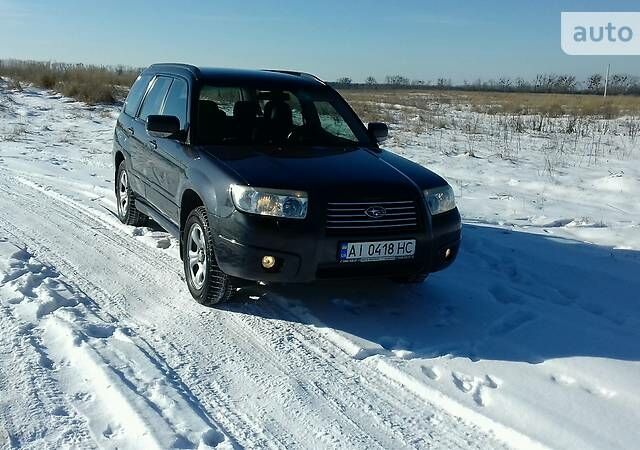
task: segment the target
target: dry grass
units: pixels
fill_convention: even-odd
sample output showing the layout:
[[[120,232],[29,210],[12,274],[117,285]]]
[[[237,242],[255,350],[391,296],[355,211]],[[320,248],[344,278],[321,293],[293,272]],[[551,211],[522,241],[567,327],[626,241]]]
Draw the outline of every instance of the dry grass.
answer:
[[[598,96],[571,94],[509,93],[454,91],[368,90],[342,89],[341,93],[365,122],[378,121],[389,123],[394,131],[394,143],[400,146],[411,145],[414,136],[421,145],[425,143],[444,154],[458,154],[462,152],[472,157],[477,155],[479,149],[490,149],[491,155],[516,163],[524,154],[531,155],[531,146],[540,147],[545,160],[545,175],[554,179],[566,164],[595,164],[612,155],[623,158],[629,157],[637,146],[637,140],[640,135],[640,96],[611,96],[606,99]]]
[[[24,135],[28,132],[26,126],[22,125],[16,125],[5,133],[0,135],[0,141],[17,142],[23,139]]]
[[[131,85],[140,71],[135,69],[85,65],[79,64],[67,64],[31,61],[0,61],[0,76],[10,78],[15,89],[22,89],[24,83],[31,83],[36,86],[57,91],[65,95],[91,104],[104,103],[110,104],[121,100],[123,91]]]
[[[599,141],[604,137],[613,135],[628,136],[633,145],[640,134],[640,96],[612,96],[605,98],[597,96],[574,94],[511,93],[452,91],[369,90],[342,90],[341,92],[365,122],[380,121],[388,123],[394,128],[411,132],[417,135],[442,131],[453,131],[468,141],[469,147],[468,152],[472,153],[475,142],[491,138],[499,154],[506,159],[516,158],[520,150],[520,134],[557,135],[583,137]],[[597,149],[596,154],[602,153]]]
[[[443,104],[457,110],[468,110],[490,114],[527,115],[540,115],[553,118],[568,116],[611,118],[640,115],[640,96],[610,96],[606,98],[592,95],[575,94],[514,93],[423,90],[416,91],[406,90],[356,90],[342,89],[341,93],[360,115],[371,121],[388,119],[388,107],[393,104],[396,110],[405,108],[428,112],[437,115],[442,111]],[[381,104],[386,104],[382,109]]]

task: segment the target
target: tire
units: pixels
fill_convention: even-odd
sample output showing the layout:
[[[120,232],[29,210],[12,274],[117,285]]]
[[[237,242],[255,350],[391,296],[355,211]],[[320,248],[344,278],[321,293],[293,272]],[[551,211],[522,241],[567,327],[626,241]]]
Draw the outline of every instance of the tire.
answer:
[[[147,221],[147,217],[138,211],[135,205],[135,195],[129,184],[129,175],[125,165],[125,161],[122,161],[118,168],[116,182],[116,193],[118,217],[122,223],[129,225],[136,226],[144,225]]]
[[[190,293],[197,302],[206,306],[211,306],[228,301],[232,298],[237,289],[236,279],[224,273],[219,267],[215,258],[212,233],[209,223],[206,208],[202,206],[192,210],[187,219],[183,231],[183,243],[182,247],[185,276]]]
[[[427,278],[429,274],[413,274],[409,275],[405,275],[389,278],[394,282],[401,284],[420,284],[424,282]]]

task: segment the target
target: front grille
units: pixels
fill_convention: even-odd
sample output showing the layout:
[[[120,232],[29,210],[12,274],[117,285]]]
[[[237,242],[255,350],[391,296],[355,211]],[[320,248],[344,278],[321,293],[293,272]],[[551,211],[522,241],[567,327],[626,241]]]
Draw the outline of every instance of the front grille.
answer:
[[[356,202],[333,202],[327,204],[326,231],[331,234],[352,234],[360,232],[375,233],[383,233],[413,231],[418,228],[418,215],[415,201],[402,201]],[[385,211],[380,217],[371,217],[365,212],[371,208]]]

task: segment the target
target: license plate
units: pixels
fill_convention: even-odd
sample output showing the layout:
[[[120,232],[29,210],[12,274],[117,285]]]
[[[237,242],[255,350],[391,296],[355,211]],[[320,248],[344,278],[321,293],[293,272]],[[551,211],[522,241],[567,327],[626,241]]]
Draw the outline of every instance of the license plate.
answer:
[[[416,240],[410,240],[381,241],[365,242],[340,243],[339,262],[367,262],[406,259],[413,258],[415,254]]]

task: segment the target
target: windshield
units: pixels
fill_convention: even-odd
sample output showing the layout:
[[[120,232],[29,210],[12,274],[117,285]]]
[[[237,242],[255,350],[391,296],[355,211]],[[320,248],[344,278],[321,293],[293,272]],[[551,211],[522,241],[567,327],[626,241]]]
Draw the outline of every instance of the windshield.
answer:
[[[204,85],[199,96],[196,131],[199,144],[245,144],[352,146],[373,144],[361,122],[339,95],[328,89],[309,88],[285,90],[284,89]]]

